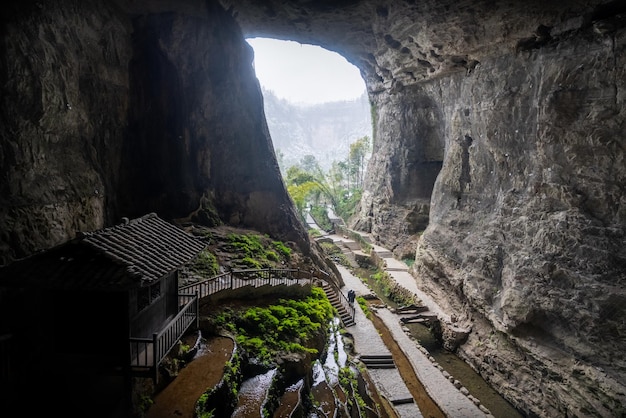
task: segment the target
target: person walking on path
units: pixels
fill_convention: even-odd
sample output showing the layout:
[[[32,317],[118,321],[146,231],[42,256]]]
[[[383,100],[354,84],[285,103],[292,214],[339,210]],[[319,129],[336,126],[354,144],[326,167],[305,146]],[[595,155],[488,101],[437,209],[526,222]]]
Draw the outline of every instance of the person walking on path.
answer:
[[[354,302],[355,301],[355,297],[356,295],[354,290],[352,289],[351,288],[348,292],[348,300],[351,306]]]

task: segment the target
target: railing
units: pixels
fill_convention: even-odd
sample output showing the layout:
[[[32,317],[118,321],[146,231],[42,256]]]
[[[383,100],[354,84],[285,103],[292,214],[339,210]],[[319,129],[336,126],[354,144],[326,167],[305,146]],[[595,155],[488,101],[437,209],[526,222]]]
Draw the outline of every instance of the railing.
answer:
[[[354,320],[355,308],[350,303],[327,273],[319,272],[322,277],[315,275],[311,272],[297,269],[252,269],[248,270],[234,270],[194,283],[179,287],[179,299],[183,305],[174,319],[162,330],[158,333],[153,334],[152,338],[130,338],[131,367],[146,369],[154,373],[153,377],[158,380],[158,365],[191,325],[194,321],[198,322],[199,300],[207,296],[226,290],[232,290],[247,286],[258,287],[269,285],[273,286],[284,285],[311,285],[318,281],[323,281],[332,285],[342,305]]]
[[[316,279],[310,272],[297,269],[252,269],[248,270],[235,270],[228,272],[194,283],[179,287],[179,291],[184,294],[197,294],[202,298],[219,292],[225,290],[232,290],[247,286],[259,287],[267,285],[275,286],[280,285],[292,285],[296,284],[303,285],[311,284]]]
[[[316,273],[297,269],[251,269],[249,270],[235,270],[228,272],[194,283],[183,286],[178,289],[182,293],[191,294],[193,293],[198,294],[200,298],[225,290],[231,290],[246,286],[259,287],[265,285],[288,285],[299,284],[301,285],[312,284],[316,281],[323,281],[330,284],[338,296],[341,304],[350,315],[353,320],[355,316],[355,310],[354,306],[350,304],[346,297],[335,283],[326,272],[321,271]]]
[[[335,292],[338,296],[340,302],[342,306],[350,315],[352,320],[354,321],[355,315],[355,308],[348,300],[346,296],[342,293],[340,289],[337,285],[330,277],[327,273],[322,271],[321,273],[326,277],[324,278],[318,278],[321,280],[329,284],[333,287]]]
[[[152,338],[130,338],[131,360],[131,367],[147,368],[153,371],[155,379],[158,379],[158,366],[163,359],[176,343],[193,323],[198,321],[199,305],[199,296],[196,294],[187,294],[179,294],[180,301],[184,304],[176,316],[158,333],[154,333]]]

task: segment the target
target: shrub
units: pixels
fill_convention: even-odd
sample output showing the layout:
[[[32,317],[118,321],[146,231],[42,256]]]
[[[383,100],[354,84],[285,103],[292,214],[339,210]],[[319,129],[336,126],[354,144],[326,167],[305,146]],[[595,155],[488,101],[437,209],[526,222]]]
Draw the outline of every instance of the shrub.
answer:
[[[230,311],[216,316],[215,320],[218,326],[237,330],[236,340],[239,345],[255,357],[264,362],[270,362],[279,351],[294,352],[305,352],[316,354],[317,350],[305,347],[303,344],[311,339],[327,325],[334,315],[335,311],[321,288],[313,287],[309,296],[302,300],[284,299],[279,299],[278,303],[265,307],[252,307],[237,315]]]
[[[219,266],[216,256],[206,249],[199,253],[194,262],[192,266],[192,270],[198,274],[207,277],[211,277],[217,275],[219,272]]]

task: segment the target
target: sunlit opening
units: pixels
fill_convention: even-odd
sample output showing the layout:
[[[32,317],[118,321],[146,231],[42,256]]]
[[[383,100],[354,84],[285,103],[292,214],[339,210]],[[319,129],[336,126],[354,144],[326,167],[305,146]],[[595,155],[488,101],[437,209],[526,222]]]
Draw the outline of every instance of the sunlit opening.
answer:
[[[302,44],[295,42],[264,38],[250,38],[246,40],[255,51],[254,67],[261,86],[267,90],[271,91],[278,97],[296,104],[316,104],[328,102],[351,100],[358,98],[365,93],[365,84],[358,69],[339,54],[314,45]]]
[[[253,38],[247,40],[255,51],[254,68],[263,92],[266,119],[283,179],[304,223],[314,230],[321,228],[327,231],[333,229],[333,219],[347,219],[354,214],[361,195],[367,163],[371,154],[372,136],[371,112],[366,92],[366,87],[359,70],[340,55],[317,46],[266,38]],[[312,226],[313,217],[316,224]]]

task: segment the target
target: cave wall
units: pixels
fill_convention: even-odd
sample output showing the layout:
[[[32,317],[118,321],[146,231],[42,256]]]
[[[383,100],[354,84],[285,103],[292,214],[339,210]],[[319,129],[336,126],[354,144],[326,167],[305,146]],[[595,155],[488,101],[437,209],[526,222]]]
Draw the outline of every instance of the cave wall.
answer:
[[[419,241],[413,273],[420,287],[458,317],[459,325],[473,328],[468,342],[459,350],[477,369],[494,381],[501,392],[523,410],[542,416],[609,416],[623,413],[626,360],[624,356],[626,255],[624,245],[626,218],[626,165],[624,160],[625,30],[602,35],[591,27],[563,35],[559,40],[539,48],[483,59],[474,71],[423,84],[423,89],[440,104],[445,122],[446,156],[432,196],[429,225]]]
[[[453,325],[472,329],[469,339],[458,351],[512,403],[527,414],[541,416],[620,416],[626,409],[625,307],[626,253],[624,245],[626,233],[625,94],[625,32],[623,26],[607,32],[598,24],[552,31],[552,39],[542,46],[519,47],[479,58],[480,63],[470,69],[419,83],[411,97],[425,97],[434,109],[416,115],[405,99],[399,105],[393,93],[381,108],[399,115],[394,120],[408,118],[417,126],[431,127],[434,119],[440,122],[439,129],[423,133],[422,138],[440,135],[445,142],[444,162],[433,188],[428,227],[419,238],[412,272],[419,286],[456,319]],[[390,248],[403,245],[402,225],[409,226],[396,216],[407,212],[403,183],[394,187],[390,180],[404,171],[393,163],[399,151],[393,144],[403,144],[402,135],[390,135],[371,165],[370,177],[363,203],[368,205],[361,221],[370,222],[373,235]]]
[[[222,1],[234,9],[246,35],[268,36],[316,44],[341,53],[360,69],[367,86],[374,120],[374,154],[370,161],[360,211],[350,226],[369,233],[397,256],[416,255],[412,272],[421,290],[437,302],[454,326],[471,330],[467,341],[457,351],[519,409],[531,416],[620,416],[626,412],[626,374],[624,350],[626,255],[624,100],[624,33],[626,10],[620,1],[575,2],[503,1],[337,2],[333,8],[328,2],[267,1],[255,7],[253,1]]]
[[[244,40],[237,22],[217,2],[128,2],[59,0],[47,2],[15,2],[7,5],[2,19],[1,72],[3,89],[0,134],[0,225],[0,259],[3,264],[69,240],[79,231],[87,231],[117,223],[123,217],[135,217],[154,211],[165,219],[192,218],[252,228],[298,244],[307,253],[310,245],[282,182],[264,116],[261,91],[252,66],[253,50]]]

